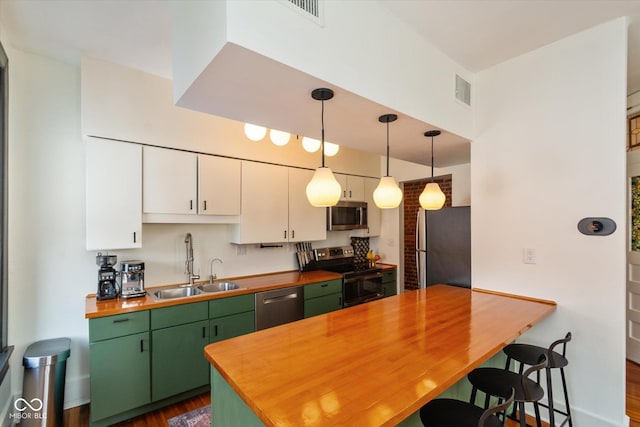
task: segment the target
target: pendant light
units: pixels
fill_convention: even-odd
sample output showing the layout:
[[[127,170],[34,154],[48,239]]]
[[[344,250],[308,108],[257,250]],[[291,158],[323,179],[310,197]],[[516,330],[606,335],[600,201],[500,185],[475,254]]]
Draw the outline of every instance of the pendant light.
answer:
[[[437,210],[442,208],[445,202],[446,197],[436,182],[434,182],[433,171],[434,167],[433,142],[433,138],[441,134],[441,131],[437,130],[432,130],[424,133],[424,137],[431,137],[431,182],[427,183],[423,191],[419,197],[419,201],[422,208],[426,210]]]
[[[256,142],[261,140],[265,137],[267,130],[265,127],[260,126],[249,123],[245,123],[244,128],[245,135],[251,140]]]
[[[324,157],[324,143],[324,101],[332,99],[334,95],[333,90],[326,88],[320,88],[312,91],[311,95],[313,99],[321,101],[322,105],[321,116],[321,139],[322,161],[321,167],[317,168],[311,180],[307,185],[306,190],[307,197],[311,205],[318,207],[326,207],[336,205],[340,198],[342,191],[340,185],[337,181],[331,169],[325,166]]]
[[[324,146],[325,144],[325,155],[329,157],[332,157],[336,155],[339,151],[340,145],[325,141]]]
[[[319,150],[321,143],[319,140],[311,138],[305,136],[302,140],[302,145],[305,151],[310,152],[308,153],[313,153]]]
[[[289,142],[290,138],[290,133],[274,129],[270,129],[270,138],[273,144],[277,146],[283,146],[287,144]]]
[[[386,144],[386,175],[380,179],[380,181],[373,194],[374,201],[377,207],[384,209],[389,209],[398,207],[402,200],[403,194],[396,181],[392,176],[389,176],[389,123],[397,120],[397,115],[393,114],[386,114],[379,117],[379,122],[386,123],[387,133]]]

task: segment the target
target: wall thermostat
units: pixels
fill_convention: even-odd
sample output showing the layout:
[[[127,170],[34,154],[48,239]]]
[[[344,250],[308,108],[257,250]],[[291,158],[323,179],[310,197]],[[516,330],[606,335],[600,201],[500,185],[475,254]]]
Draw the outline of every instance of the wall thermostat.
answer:
[[[603,217],[587,217],[580,220],[577,227],[580,232],[586,235],[593,235],[604,236],[612,234],[616,229],[616,223],[612,219]]]

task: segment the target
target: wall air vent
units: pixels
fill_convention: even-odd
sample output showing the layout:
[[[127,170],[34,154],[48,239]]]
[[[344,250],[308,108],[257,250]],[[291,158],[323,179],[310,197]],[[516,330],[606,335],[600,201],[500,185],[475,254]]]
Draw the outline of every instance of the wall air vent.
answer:
[[[287,0],[292,4],[296,6],[306,12],[317,18],[320,16],[319,9],[319,0]]]
[[[465,104],[470,106],[471,94],[471,87],[470,83],[466,81],[462,78],[456,74],[455,79],[455,95],[456,99]]]

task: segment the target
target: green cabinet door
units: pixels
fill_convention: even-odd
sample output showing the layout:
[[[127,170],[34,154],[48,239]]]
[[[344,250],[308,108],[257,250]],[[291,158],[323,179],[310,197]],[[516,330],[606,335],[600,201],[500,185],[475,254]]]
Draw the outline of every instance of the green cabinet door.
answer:
[[[255,311],[250,311],[248,312],[240,313],[212,319],[210,323],[211,343],[231,338],[253,332],[255,331]]]
[[[392,296],[397,294],[397,270],[392,270],[383,272],[383,276],[382,283],[383,293],[385,297]]]
[[[209,365],[204,356],[204,348],[209,342],[209,324],[208,320],[201,321],[152,331],[152,350],[151,354],[152,364],[152,399],[156,401],[205,385],[209,384]]]
[[[342,293],[337,293],[304,300],[304,317],[306,318],[322,314],[341,309],[342,307]]]
[[[90,413],[92,422],[150,403],[150,377],[149,332],[130,335],[90,343],[90,374],[91,402]]]

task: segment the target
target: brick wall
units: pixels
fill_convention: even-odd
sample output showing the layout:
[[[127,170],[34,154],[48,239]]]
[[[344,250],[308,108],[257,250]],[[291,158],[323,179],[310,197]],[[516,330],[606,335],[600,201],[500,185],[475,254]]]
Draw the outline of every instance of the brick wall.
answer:
[[[404,214],[404,276],[405,290],[418,289],[415,246],[416,237],[415,232],[417,211],[420,207],[419,202],[419,197],[423,190],[425,185],[430,182],[430,178],[415,181],[405,182],[403,188]],[[439,184],[446,197],[445,203],[444,207],[451,207],[451,201],[452,181],[451,174],[446,176],[437,177],[433,180]]]

